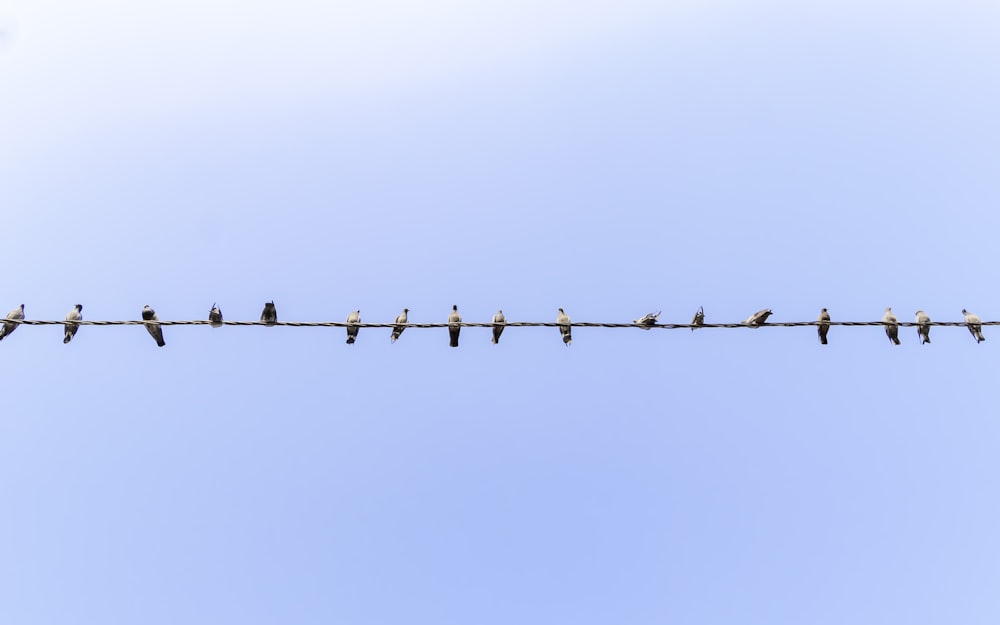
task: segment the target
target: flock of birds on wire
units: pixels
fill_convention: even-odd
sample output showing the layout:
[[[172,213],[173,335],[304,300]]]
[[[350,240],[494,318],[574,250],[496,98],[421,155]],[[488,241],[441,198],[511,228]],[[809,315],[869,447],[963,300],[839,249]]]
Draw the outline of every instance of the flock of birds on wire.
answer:
[[[165,345],[162,329],[155,311],[148,305],[144,305],[141,315],[146,329],[160,347]],[[78,304],[64,317],[64,343],[69,343],[75,335],[82,320],[82,305]],[[10,335],[24,319],[24,305],[22,304],[8,313],[0,329],[0,340]],[[881,322],[890,341],[895,345],[900,345],[898,320],[891,308],[887,306]],[[455,304],[447,319],[451,347],[458,347],[462,319]],[[931,319],[923,310],[914,313],[920,344],[930,343]],[[572,322],[561,307],[555,320],[563,342],[568,347],[572,341]],[[965,323],[977,344],[985,340],[982,331],[982,322],[978,316],[963,309]],[[355,344],[361,322],[359,309],[348,314],[346,321],[347,344]],[[823,307],[816,323],[820,344],[827,345],[831,319],[827,309]],[[407,326],[409,308],[404,308],[401,314],[396,317],[391,334],[391,342],[395,344]],[[492,344],[498,344],[507,322],[501,309],[492,318]],[[751,328],[758,328],[764,325],[773,312],[769,309],[762,309],[749,317],[741,324]],[[265,303],[260,319],[265,325],[277,325],[277,312],[273,301]],[[632,323],[637,327],[648,330],[656,326],[660,312],[646,314]],[[214,328],[223,327],[223,316],[220,308],[214,303],[208,315],[208,323]],[[705,324],[704,308],[699,307],[690,324],[692,331]]]

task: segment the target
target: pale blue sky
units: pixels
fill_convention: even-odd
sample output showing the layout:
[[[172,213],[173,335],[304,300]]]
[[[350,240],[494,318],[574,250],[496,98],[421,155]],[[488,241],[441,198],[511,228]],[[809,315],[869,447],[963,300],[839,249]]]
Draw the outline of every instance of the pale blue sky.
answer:
[[[413,322],[442,322],[455,303],[467,321],[486,321],[501,306],[510,320],[552,321],[560,305],[577,321],[626,321],[662,308],[662,321],[686,323],[701,304],[712,322],[734,322],[766,306],[778,321],[812,320],[825,305],[836,320],[878,320],[888,304],[907,322],[920,307],[936,320],[960,321],[962,307],[1000,320],[997,278],[1000,9],[988,2],[503,2],[260,2],[15,2],[0,5],[0,227],[5,263],[0,312],[24,302],[29,319],[60,319],[78,302],[86,319],[134,319],[147,302],[165,319],[203,318],[216,300],[228,319],[254,319],[272,298],[282,320],[340,320],[359,307],[364,321],[391,321],[405,305]],[[978,346],[964,328],[934,328],[931,345],[920,346],[911,327],[893,348],[880,328],[834,328],[824,348],[812,329],[661,331],[577,329],[567,350],[553,328],[509,329],[494,347],[488,329],[465,329],[456,351],[442,330],[409,330],[392,346],[388,330],[364,330],[349,348],[342,329],[228,328],[167,327],[162,350],[139,327],[85,328],[66,346],[59,327],[25,327],[1,342],[0,497],[0,622],[25,624],[416,623],[993,624],[1000,618],[1000,466],[993,368],[1000,331]]]

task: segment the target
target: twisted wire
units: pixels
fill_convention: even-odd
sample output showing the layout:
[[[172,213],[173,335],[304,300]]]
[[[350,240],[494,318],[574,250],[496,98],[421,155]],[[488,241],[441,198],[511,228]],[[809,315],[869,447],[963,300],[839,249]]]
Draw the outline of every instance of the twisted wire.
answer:
[[[883,321],[835,321],[767,322],[758,326],[750,326],[743,322],[731,323],[705,323],[700,325],[663,323],[647,325],[630,322],[572,322],[566,325],[555,322],[524,322],[508,321],[503,324],[505,328],[518,327],[558,327],[568,325],[572,327],[607,328],[672,329],[714,329],[785,327],[813,327],[821,325],[854,327],[896,325],[900,327],[917,327],[922,325],[945,327],[968,327],[966,321],[934,321],[924,324],[900,321],[890,325]],[[375,323],[336,321],[222,321],[221,325],[232,326],[338,327],[377,328],[393,328],[397,327],[422,329],[431,328],[468,327],[493,328],[494,322],[426,323],[406,323],[384,322]],[[156,325],[165,326],[196,325],[211,325],[208,320],[61,320],[3,319],[0,322],[31,326],[56,325],[101,326]],[[982,321],[975,325],[986,326],[1000,326],[1000,321]]]

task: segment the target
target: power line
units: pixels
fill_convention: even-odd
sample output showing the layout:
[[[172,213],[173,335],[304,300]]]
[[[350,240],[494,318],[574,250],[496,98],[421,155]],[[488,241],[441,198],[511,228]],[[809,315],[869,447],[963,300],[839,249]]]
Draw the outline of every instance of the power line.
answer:
[[[900,327],[916,327],[923,325],[945,327],[968,327],[968,322],[931,321],[925,324],[901,321],[891,324],[881,321],[835,321],[767,322],[757,326],[750,326],[744,322],[730,323],[679,324],[665,323],[646,325],[629,322],[572,322],[565,324],[554,322],[526,322],[506,321],[504,327],[558,327],[567,325],[571,327],[659,329],[723,329],[746,328],[750,329],[788,327],[815,327],[820,325],[856,327],[896,325]],[[494,322],[467,322],[403,323],[387,322],[371,323],[365,322],[351,323],[340,321],[226,321],[216,322],[226,326],[237,326],[336,327],[383,328],[405,327],[422,329],[429,328],[466,327],[493,328]],[[213,322],[206,320],[75,320],[0,319],[0,323],[11,323],[30,326],[59,325],[101,326],[158,325],[162,326],[209,325]],[[1000,321],[982,321],[975,324],[983,326],[999,326]]]

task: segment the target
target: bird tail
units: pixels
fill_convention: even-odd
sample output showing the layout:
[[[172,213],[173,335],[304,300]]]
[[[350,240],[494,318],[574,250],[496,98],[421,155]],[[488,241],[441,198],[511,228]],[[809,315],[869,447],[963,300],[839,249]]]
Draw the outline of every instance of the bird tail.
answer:
[[[564,343],[568,346],[570,345],[572,341],[571,334],[568,333],[563,336]]]
[[[898,337],[893,337],[892,340],[895,346],[896,345],[900,345],[901,343]]]
[[[68,344],[70,342],[72,338],[72,334],[68,333],[67,331],[64,337],[64,344]]]
[[[398,338],[399,338],[399,334],[397,332],[393,332],[391,336],[391,343],[395,343]]]
[[[820,339],[821,344],[823,345],[827,345],[828,343],[828,341],[826,337],[825,336],[821,336]]]
[[[160,339],[157,339],[157,344],[160,348],[161,347],[165,346],[165,342],[162,338],[158,338]]]
[[[356,340],[354,336],[351,336],[349,335],[345,343],[349,345],[354,344],[355,340]]]
[[[981,331],[979,331],[977,337],[977,342],[981,342],[986,340],[984,336]]]

